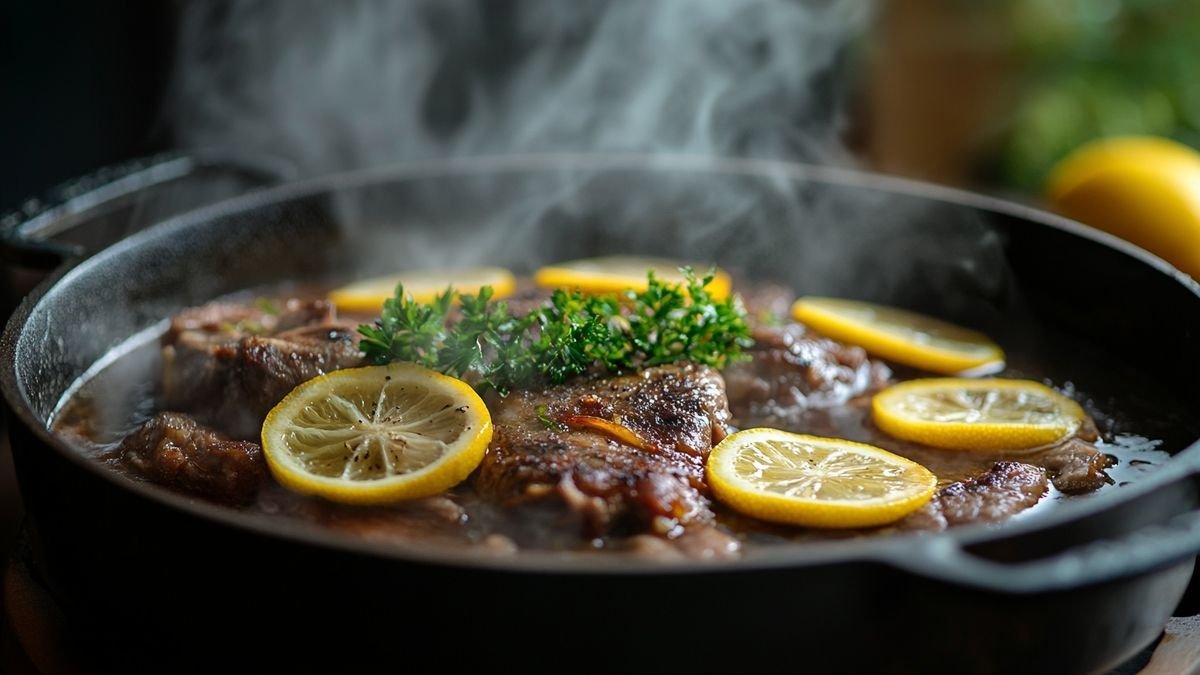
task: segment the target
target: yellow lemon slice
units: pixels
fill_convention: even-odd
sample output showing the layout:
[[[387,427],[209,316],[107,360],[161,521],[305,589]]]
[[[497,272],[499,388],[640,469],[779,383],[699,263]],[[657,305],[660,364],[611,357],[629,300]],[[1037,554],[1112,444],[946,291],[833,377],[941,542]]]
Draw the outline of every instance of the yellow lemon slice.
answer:
[[[372,278],[355,282],[331,291],[327,296],[341,312],[378,313],[386,299],[393,297],[397,284],[402,283],[405,291],[417,302],[428,303],[450,286],[462,294],[475,294],[484,286],[490,285],[494,292],[493,298],[498,299],[511,294],[515,288],[515,278],[509,270],[497,267],[465,267],[409,270],[399,274]]]
[[[922,314],[862,301],[822,297],[803,297],[791,307],[794,318],[815,330],[836,340],[861,346],[869,352],[887,360],[941,374],[978,375],[993,373],[1003,369],[1005,356],[1001,348],[983,334]]]
[[[1161,257],[1186,273],[1200,279],[1200,152],[1165,138],[1147,137],[1114,137],[1091,142],[1080,147],[1057,164],[1046,184],[1046,197],[1052,208],[1067,216],[1125,239]]]
[[[648,286],[647,272],[653,271],[656,278],[674,284],[685,282],[680,267],[690,266],[698,278],[705,277],[712,269],[713,279],[705,288],[714,299],[723,300],[729,296],[732,285],[730,275],[719,269],[713,269],[711,265],[660,258],[637,256],[609,256],[569,261],[543,267],[534,274],[535,283],[546,288],[565,288],[576,289],[586,293],[616,293],[629,289],[643,292]]]
[[[335,371],[301,384],[268,413],[262,431],[262,445],[270,470],[278,481],[287,488],[341,502],[365,504],[390,502],[435,495],[463,481],[479,463],[492,436],[491,416],[475,391],[466,383],[408,362]]]
[[[882,431],[899,438],[941,448],[982,451],[1035,449],[1061,441],[1075,433],[1086,416],[1078,403],[1039,383],[1025,380],[936,378],[908,381],[889,387],[873,397],[873,418]]]
[[[738,511],[766,521],[825,528],[846,528],[878,526],[895,521],[917,509],[931,498],[937,486],[937,477],[920,464],[873,446],[842,440],[795,434],[774,429],[756,428],[733,433],[714,448],[706,464],[708,482],[716,498]]]

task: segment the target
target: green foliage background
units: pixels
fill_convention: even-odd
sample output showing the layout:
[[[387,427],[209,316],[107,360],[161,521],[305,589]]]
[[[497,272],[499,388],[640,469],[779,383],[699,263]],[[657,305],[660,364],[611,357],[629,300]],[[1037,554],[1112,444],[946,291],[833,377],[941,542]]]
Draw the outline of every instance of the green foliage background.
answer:
[[[1038,191],[1051,166],[1072,149],[1096,137],[1130,134],[1149,134],[1170,137],[1200,149],[1200,0],[1012,0],[1010,7],[1021,88],[1020,103],[992,168],[998,180],[1012,188]]]

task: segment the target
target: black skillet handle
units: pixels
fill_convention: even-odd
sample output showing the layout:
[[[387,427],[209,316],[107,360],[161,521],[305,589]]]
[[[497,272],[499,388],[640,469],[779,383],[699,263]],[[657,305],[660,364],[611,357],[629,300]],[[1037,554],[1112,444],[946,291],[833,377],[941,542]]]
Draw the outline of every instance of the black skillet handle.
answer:
[[[1163,485],[1141,499],[1118,505],[1083,522],[1065,525],[1062,532],[1050,530],[1007,542],[1001,555],[968,550],[950,537],[931,537],[920,556],[898,556],[887,561],[917,574],[948,581],[970,588],[1009,594],[1030,594],[1069,589],[1134,577],[1180,564],[1200,554],[1200,507],[1195,506],[1196,477],[1186,476]],[[1103,532],[1110,527],[1113,533],[1109,536],[1100,535],[1057,551],[1044,551],[1044,542],[1058,538],[1066,540],[1079,535],[1072,531]],[[1118,522],[1139,511],[1153,512],[1159,509],[1171,514],[1133,527]],[[1184,495],[1193,505],[1189,508],[1162,507],[1172,493]],[[1193,456],[1200,455],[1200,447],[1194,447],[1189,451]]]
[[[277,159],[214,151],[199,151],[158,155],[104,168],[55,188],[44,198],[29,199],[16,210],[0,217],[0,259],[10,268],[46,272],[71,261],[77,261],[96,251],[154,223],[184,211],[293,178],[296,171],[289,165]]]

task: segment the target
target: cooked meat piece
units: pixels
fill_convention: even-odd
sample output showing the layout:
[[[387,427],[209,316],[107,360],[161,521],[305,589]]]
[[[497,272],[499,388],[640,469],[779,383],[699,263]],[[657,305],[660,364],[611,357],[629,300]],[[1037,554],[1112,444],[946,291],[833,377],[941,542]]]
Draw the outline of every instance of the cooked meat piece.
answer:
[[[635,535],[627,539],[619,550],[626,552],[636,557],[666,562],[693,559],[705,559],[714,560],[735,558],[740,554],[741,543],[734,537],[713,526],[705,524],[694,524],[686,528],[683,534],[672,541],[648,534]]]
[[[444,544],[465,543],[462,525],[468,518],[464,509],[446,496],[440,495],[392,505],[375,507],[354,506],[350,507],[321,500],[308,500],[303,503],[304,516],[334,530],[366,539],[381,541],[401,541]]]
[[[1090,443],[1078,437],[1074,437],[1061,444],[1022,459],[1045,468],[1056,489],[1068,494],[1076,494],[1093,491],[1114,481],[1104,472],[1111,462],[1110,457],[1102,453]]]
[[[723,438],[728,415],[722,379],[713,369],[688,364],[647,369],[637,374],[605,378],[587,378],[561,385],[518,391],[490,406],[495,434],[474,481],[482,496],[510,505],[553,502],[581,516],[587,535],[648,531],[675,537],[691,524],[710,522],[713,516],[705,493],[704,462],[714,443]]]
[[[548,303],[552,293],[550,289],[522,282],[514,292],[502,300],[508,304],[511,313],[515,316],[522,316]]]
[[[334,319],[332,305],[324,301],[287,300],[277,314],[264,313],[260,308],[219,302],[177,314],[163,340],[163,404],[167,408],[189,412],[239,438],[256,438],[266,413],[298,384],[329,371],[362,365],[355,326]]]
[[[786,320],[790,315],[792,305],[796,298],[795,293],[788,286],[766,282],[761,282],[741,287],[739,292],[748,320],[752,326],[770,326]]]
[[[304,334],[293,333],[290,337],[247,337],[232,345],[217,349],[214,356],[228,368],[218,417],[223,420],[232,433],[239,435],[258,433],[265,415],[294,388],[305,381],[331,371],[362,365],[363,361],[352,332],[344,326],[322,326]]]
[[[929,503],[897,524],[899,528],[907,530],[938,530],[960,525],[1003,521],[1037,503],[1047,491],[1048,483],[1045,473],[1041,468],[1027,464],[1009,461],[995,462],[990,470],[978,476],[953,483],[939,490]]]
[[[124,439],[114,453],[113,460],[124,464],[148,480],[215,501],[233,505],[243,505],[252,502],[266,474],[266,465],[259,445],[251,442],[231,440],[219,432],[200,425],[192,417],[163,411]]]
[[[739,426],[765,424],[795,426],[807,410],[836,406],[886,383],[892,372],[883,363],[869,359],[863,348],[843,344],[814,334],[801,324],[792,323],[784,326],[761,326],[753,329],[754,347],[749,350],[750,360],[731,364],[724,372],[734,423]]]
[[[249,334],[270,334],[306,325],[330,323],[336,319],[334,304],[322,299],[304,299],[290,298],[276,306],[275,302],[265,299],[255,302],[236,303],[228,302],[215,302],[182,310],[172,318],[165,341],[172,342],[181,334],[191,331],[201,331],[226,337]]]

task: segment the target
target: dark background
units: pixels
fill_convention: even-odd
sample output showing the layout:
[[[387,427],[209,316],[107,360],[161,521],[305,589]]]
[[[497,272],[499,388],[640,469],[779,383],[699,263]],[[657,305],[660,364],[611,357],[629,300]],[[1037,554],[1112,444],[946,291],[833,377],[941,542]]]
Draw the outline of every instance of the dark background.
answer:
[[[160,109],[167,83],[175,39],[176,3],[144,0],[125,2],[50,2],[7,2],[0,5],[0,78],[6,99],[0,109],[0,127],[3,131],[4,162],[0,163],[0,212],[13,209],[30,196],[40,194],[59,183],[102,166],[165,149],[170,142]]]
[[[9,2],[0,4],[0,80],[3,84],[4,104],[0,106],[0,127],[3,131],[3,160],[0,164],[0,214],[20,207],[27,199],[47,193],[55,185],[111,164],[167,149],[171,141],[161,113],[174,50],[177,4],[147,0],[115,3],[71,2]],[[0,552],[7,552],[16,533],[21,508],[8,450],[4,422],[0,417]],[[0,318],[8,318],[8,292]]]

